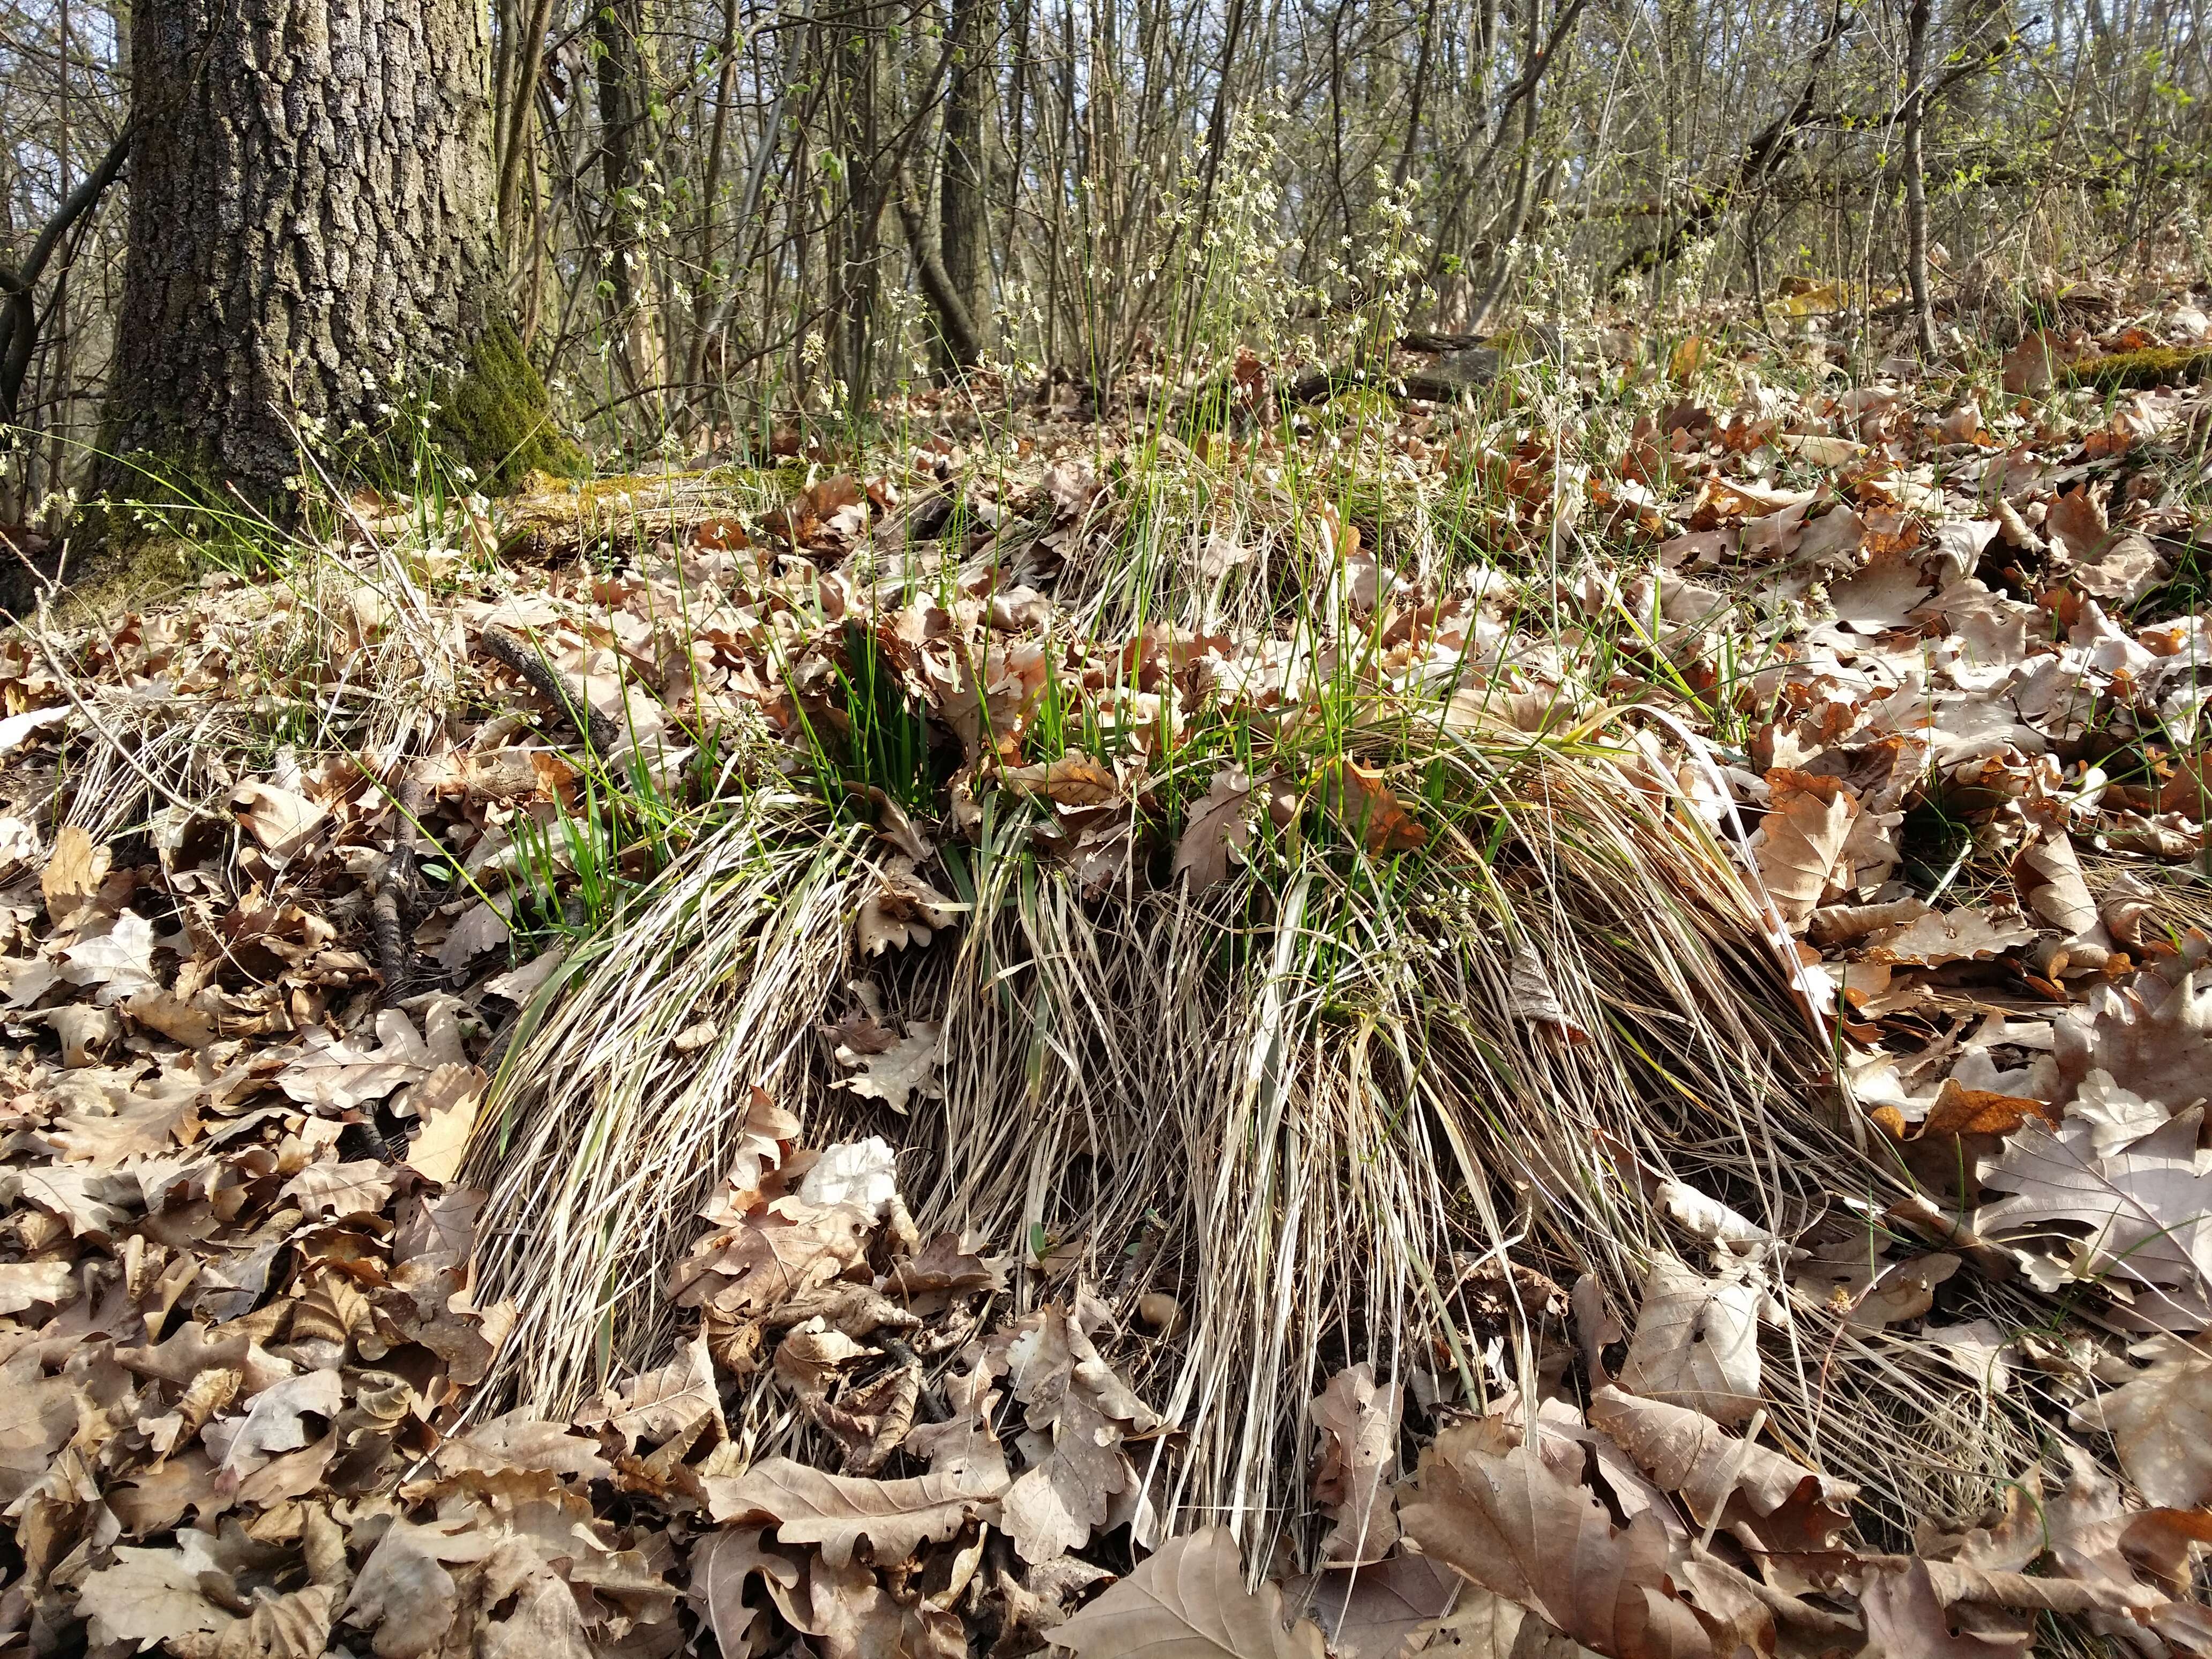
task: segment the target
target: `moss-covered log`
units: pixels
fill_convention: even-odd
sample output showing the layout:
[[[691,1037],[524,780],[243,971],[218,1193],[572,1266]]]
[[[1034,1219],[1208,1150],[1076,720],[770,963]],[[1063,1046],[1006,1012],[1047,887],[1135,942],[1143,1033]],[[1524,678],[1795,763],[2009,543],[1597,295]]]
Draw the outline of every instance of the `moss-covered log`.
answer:
[[[2077,362],[2067,371],[2068,383],[2106,392],[2195,382],[2212,374],[2212,350],[2191,348],[2148,348],[2110,354]]]

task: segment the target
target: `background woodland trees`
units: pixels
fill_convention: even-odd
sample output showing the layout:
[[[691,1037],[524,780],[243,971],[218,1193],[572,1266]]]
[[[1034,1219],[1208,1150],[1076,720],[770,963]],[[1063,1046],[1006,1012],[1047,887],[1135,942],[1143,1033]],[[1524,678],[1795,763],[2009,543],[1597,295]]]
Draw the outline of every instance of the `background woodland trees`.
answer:
[[[1186,371],[1240,343],[1340,358],[1381,324],[1466,332],[1498,327],[1533,286],[1570,314],[1590,295],[1859,283],[1877,301],[1904,290],[1917,200],[1941,333],[1945,301],[2014,288],[2042,270],[2127,260],[2202,239],[2212,46],[2199,0],[1924,0],[1840,9],[1826,0],[495,0],[490,129],[499,214],[523,337],[574,428],[605,461],[744,448],[794,410],[841,410],[977,362],[1036,375],[1056,364],[1079,389]],[[19,522],[83,477],[116,357],[128,179],[88,203],[131,107],[127,8],[87,0],[0,3],[0,414],[20,428],[0,514]],[[1908,190],[1907,156],[1918,153],[1926,189]]]

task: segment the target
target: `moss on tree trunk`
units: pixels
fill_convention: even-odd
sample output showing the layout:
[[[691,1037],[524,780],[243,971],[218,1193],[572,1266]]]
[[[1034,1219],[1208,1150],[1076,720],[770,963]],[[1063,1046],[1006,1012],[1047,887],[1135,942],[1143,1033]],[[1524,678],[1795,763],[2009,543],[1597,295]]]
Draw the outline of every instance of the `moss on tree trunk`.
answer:
[[[446,385],[433,428],[443,447],[495,490],[513,486],[534,470],[569,477],[583,471],[583,457],[575,445],[551,422],[546,387],[510,324],[500,318],[482,331],[468,351],[465,370]]]

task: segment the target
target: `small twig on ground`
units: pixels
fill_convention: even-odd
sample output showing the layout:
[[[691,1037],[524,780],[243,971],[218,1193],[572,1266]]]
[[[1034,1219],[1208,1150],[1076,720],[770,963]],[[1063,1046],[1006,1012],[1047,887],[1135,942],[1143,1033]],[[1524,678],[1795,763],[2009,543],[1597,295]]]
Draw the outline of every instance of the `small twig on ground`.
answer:
[[[402,837],[396,847],[371,907],[372,933],[379,970],[384,981],[384,1000],[386,1005],[395,1005],[407,994],[410,958],[406,913],[416,873],[414,852]]]
[[[483,629],[481,638],[484,651],[518,673],[550,702],[586,745],[603,759],[611,757],[623,736],[619,723],[605,713],[592,707],[580,693],[572,690],[544,657],[511,631],[495,625]]]

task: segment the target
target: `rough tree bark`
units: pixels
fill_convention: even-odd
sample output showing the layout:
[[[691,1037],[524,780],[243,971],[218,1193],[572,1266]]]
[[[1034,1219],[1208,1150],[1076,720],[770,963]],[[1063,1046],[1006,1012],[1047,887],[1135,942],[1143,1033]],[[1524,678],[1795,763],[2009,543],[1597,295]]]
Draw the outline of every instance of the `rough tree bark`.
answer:
[[[547,422],[545,390],[515,339],[496,238],[486,24],[477,0],[161,0],[133,8],[134,115],[129,244],[117,366],[103,446],[112,457],[102,483],[118,496],[145,494],[145,471],[273,501],[300,468],[295,417],[311,416],[335,437],[357,421],[375,431],[394,371],[438,387],[440,436],[447,450],[497,483],[538,465],[565,468],[574,452]]]

